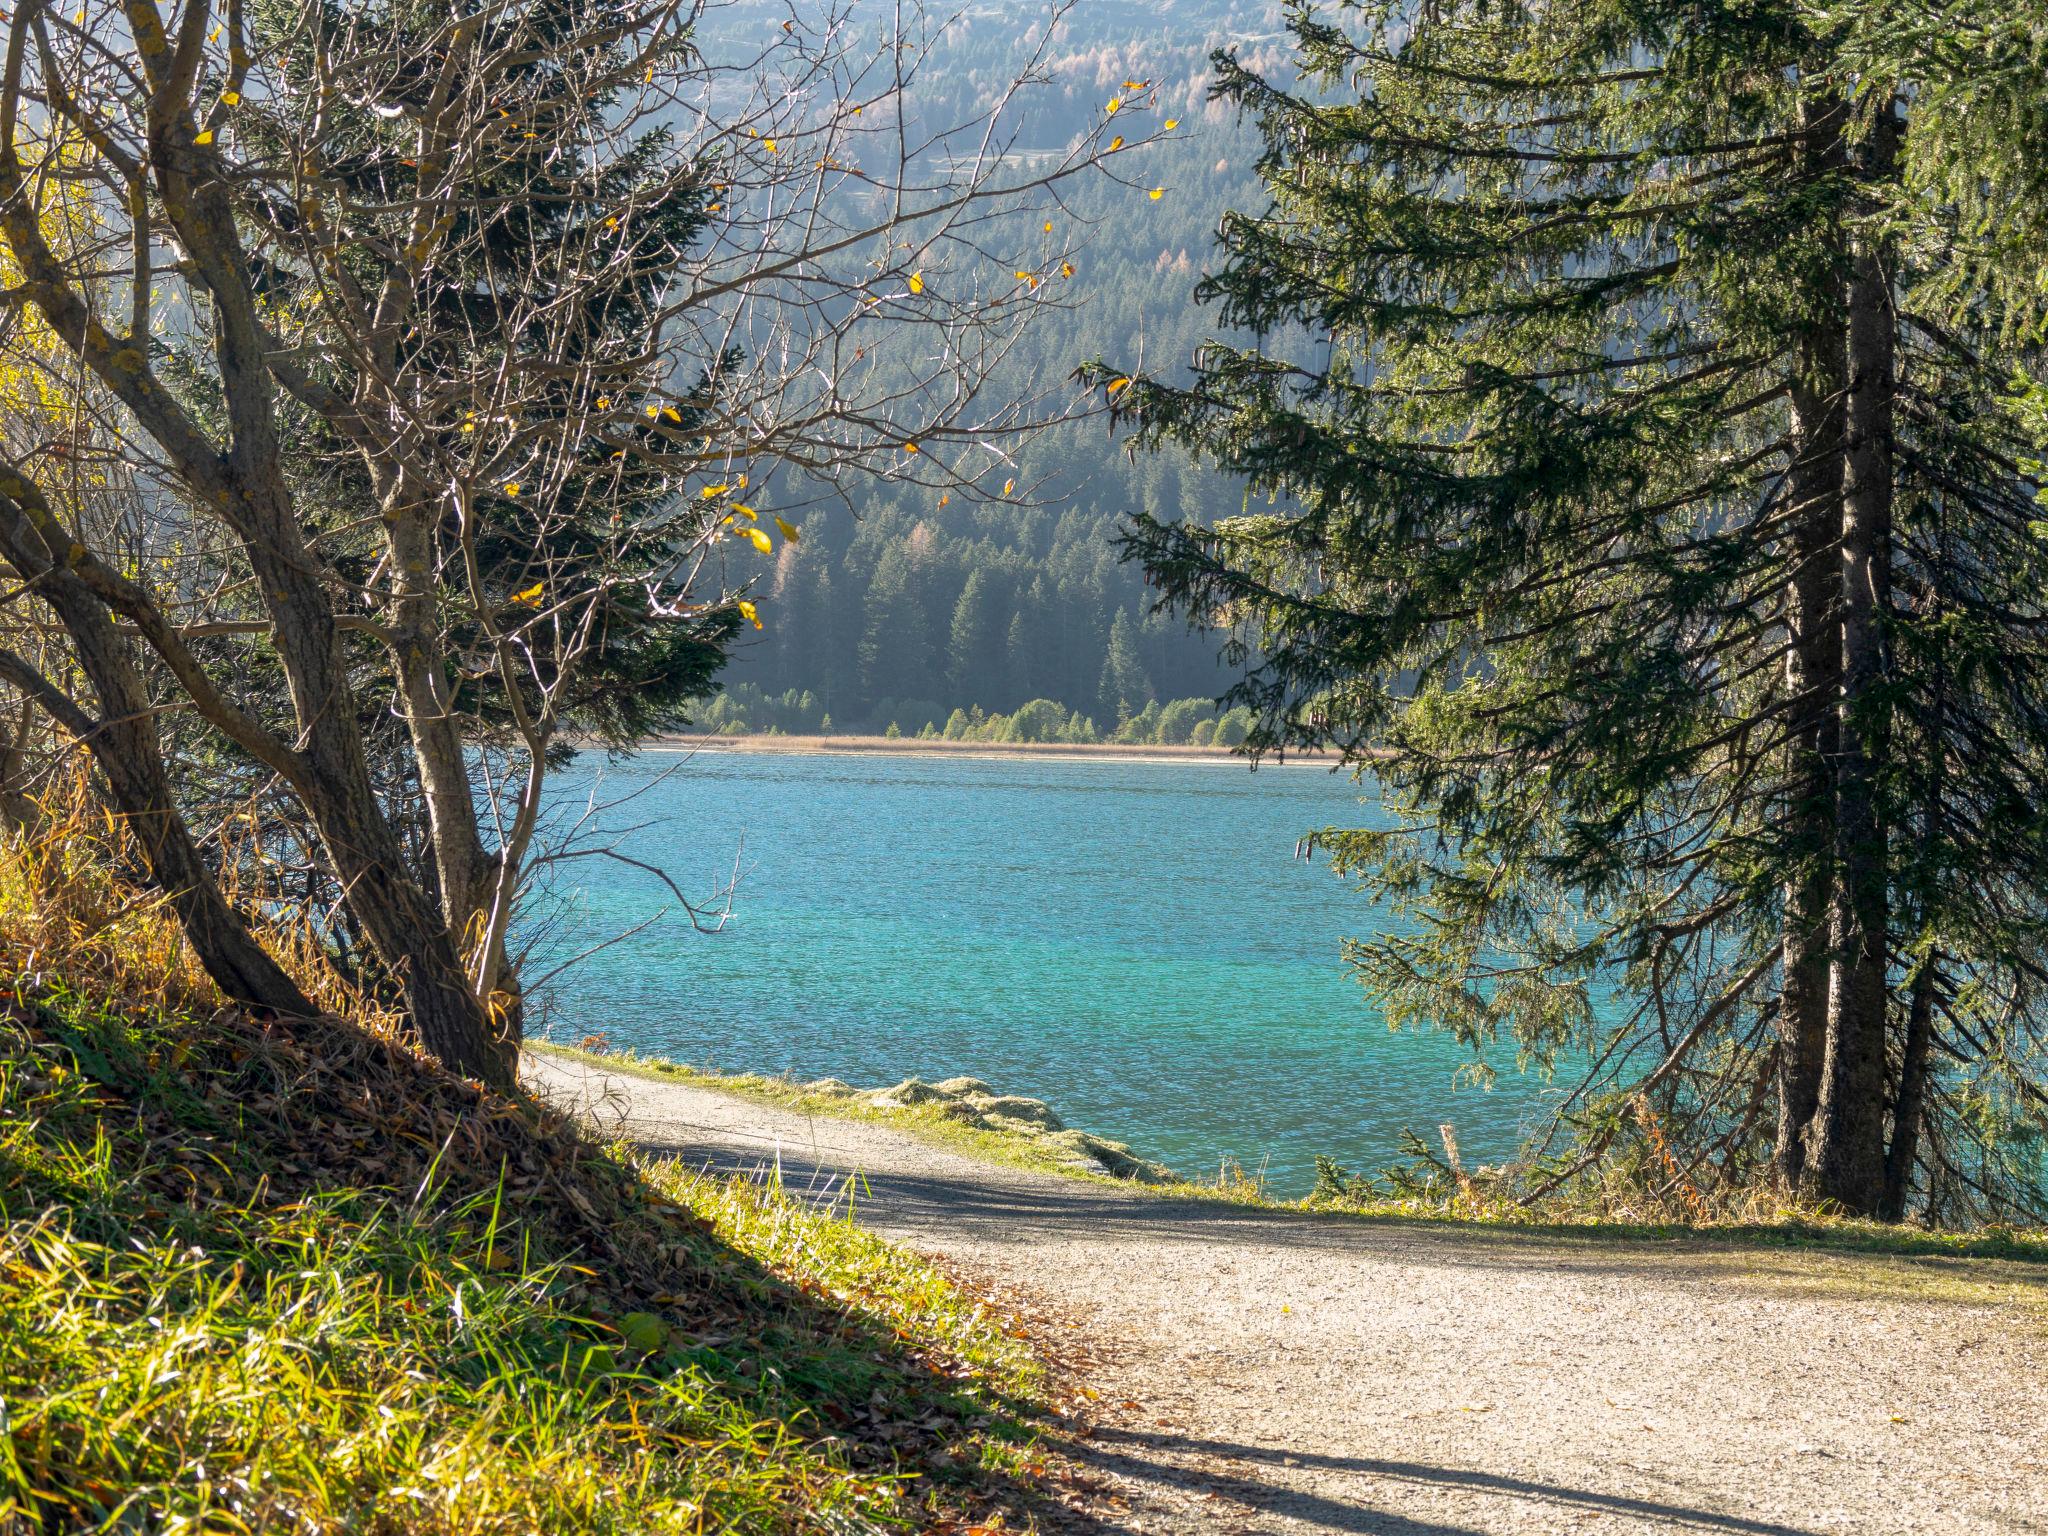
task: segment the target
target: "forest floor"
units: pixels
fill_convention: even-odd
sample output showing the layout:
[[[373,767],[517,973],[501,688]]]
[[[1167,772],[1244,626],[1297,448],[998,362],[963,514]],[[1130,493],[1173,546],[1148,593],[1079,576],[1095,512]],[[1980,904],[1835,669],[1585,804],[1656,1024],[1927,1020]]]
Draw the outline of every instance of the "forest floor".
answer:
[[[726,1169],[778,1168],[785,1189],[853,1207],[857,1220],[987,1286],[1023,1319],[1042,1353],[1066,1374],[1077,1412],[1058,1449],[1096,1477],[1099,1528],[1137,1533],[1385,1533],[1389,1536],[1605,1531],[1719,1532],[1758,1535],[2048,1532],[2048,1267],[1917,1255],[1819,1253],[1694,1240],[1623,1239],[1569,1229],[1502,1229],[1278,1210],[992,1165],[885,1126],[822,1118],[704,1088],[535,1055],[526,1073],[534,1089],[652,1151]]]

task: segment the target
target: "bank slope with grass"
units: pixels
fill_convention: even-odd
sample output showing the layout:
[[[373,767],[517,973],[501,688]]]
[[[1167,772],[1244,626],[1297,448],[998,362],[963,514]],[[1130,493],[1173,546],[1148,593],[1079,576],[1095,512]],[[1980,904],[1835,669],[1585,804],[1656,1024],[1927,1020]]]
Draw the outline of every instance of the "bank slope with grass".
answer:
[[[1017,1525],[1044,1496],[1034,1425],[1043,1378],[1010,1323],[929,1264],[760,1180],[712,1178],[614,1145],[537,1104],[485,1094],[362,1025],[336,1017],[276,1026],[207,1004],[157,906],[66,854],[28,867],[0,844],[0,1530],[163,1529],[419,1532],[867,1531]]]

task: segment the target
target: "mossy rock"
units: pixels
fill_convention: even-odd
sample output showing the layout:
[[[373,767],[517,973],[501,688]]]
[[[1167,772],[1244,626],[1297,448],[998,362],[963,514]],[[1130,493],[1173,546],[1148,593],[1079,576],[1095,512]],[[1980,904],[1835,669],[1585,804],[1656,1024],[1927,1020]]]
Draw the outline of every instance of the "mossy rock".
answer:
[[[978,1113],[988,1118],[1027,1128],[1032,1131],[1055,1132],[1065,1129],[1064,1123],[1045,1101],[1028,1097],[1009,1095],[977,1096],[969,1101]]]
[[[807,1093],[836,1098],[855,1096],[856,1091],[851,1085],[835,1077],[826,1077],[800,1085],[802,1090]]]
[[[933,1085],[938,1092],[955,1097],[995,1097],[995,1090],[985,1081],[969,1076],[956,1076],[939,1082]]]
[[[869,1091],[861,1096],[881,1107],[908,1107],[946,1101],[951,1097],[913,1075],[893,1087]]]

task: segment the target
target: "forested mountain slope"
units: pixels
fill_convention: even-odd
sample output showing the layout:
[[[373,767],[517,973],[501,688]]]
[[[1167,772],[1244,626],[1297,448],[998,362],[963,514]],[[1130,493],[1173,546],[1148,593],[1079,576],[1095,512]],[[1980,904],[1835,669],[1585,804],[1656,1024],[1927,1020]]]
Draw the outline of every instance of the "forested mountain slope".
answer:
[[[1046,696],[1094,718],[1105,733],[1148,701],[1217,694],[1225,685],[1213,637],[1189,634],[1177,620],[1151,616],[1139,572],[1118,562],[1111,537],[1129,512],[1212,517],[1238,506],[1242,490],[1167,453],[1131,460],[1098,417],[1054,429],[1032,441],[977,493],[946,493],[907,483],[863,486],[848,504],[778,486],[797,501],[804,538],[763,563],[756,590],[763,631],[737,651],[726,678],[739,705],[717,709],[720,721],[798,729],[900,726],[909,735],[960,706],[1006,711]],[[1156,372],[1178,372],[1214,324],[1192,297],[1219,213],[1263,200],[1252,168],[1253,136],[1207,99],[1211,49],[1234,42],[1250,57],[1279,52],[1279,9],[1265,0],[1088,0],[1062,17],[1050,51],[1052,83],[1025,94],[1009,149],[1020,162],[1060,149],[1130,81],[1153,82],[1131,132],[1133,141],[1175,121],[1167,141],[1133,152],[1126,183],[1099,177],[1067,194],[1057,238],[1082,244],[1072,273],[1007,365],[1000,386],[1026,395],[1064,382],[1082,360],[1100,356]],[[940,31],[912,95],[931,122],[971,120],[1010,79],[1023,50],[1022,19],[1013,7],[987,7],[966,13]],[[761,711],[756,693],[811,695],[801,710]]]

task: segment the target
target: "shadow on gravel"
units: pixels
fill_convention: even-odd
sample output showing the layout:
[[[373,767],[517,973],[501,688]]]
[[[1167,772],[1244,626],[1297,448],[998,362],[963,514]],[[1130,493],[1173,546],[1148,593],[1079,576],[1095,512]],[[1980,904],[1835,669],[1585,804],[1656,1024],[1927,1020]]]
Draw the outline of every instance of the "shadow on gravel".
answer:
[[[1479,1528],[1422,1520],[1378,1509],[1366,1500],[1349,1500],[1225,1471],[1188,1468],[1166,1458],[1190,1454],[1218,1458],[1238,1466],[1299,1467],[1314,1472],[1352,1474],[1386,1483],[1482,1495],[1628,1519],[1631,1528],[1760,1536],[1820,1536],[1810,1528],[1463,1469],[1295,1451],[1102,1426],[1088,1440],[1067,1444],[1067,1453],[1104,1473],[1152,1484],[1164,1483],[1215,1495],[1250,1511],[1305,1523],[1315,1530],[1383,1536],[1470,1536],[1479,1529],[1501,1529],[1495,1520]]]
[[[2048,1306],[2048,1265],[2029,1261],[1861,1249],[1853,1245],[1770,1239],[1765,1232],[1669,1235],[1578,1227],[1525,1227],[1263,1208],[991,1167],[961,1176],[895,1172],[860,1173],[848,1180],[849,1161],[836,1155],[824,1127],[818,1145],[761,1138],[759,1145],[736,1151],[730,1131],[716,1130],[694,1140],[672,1121],[626,1122],[612,1127],[655,1153],[728,1172],[779,1168],[786,1189],[813,1192],[821,1204],[842,1204],[850,1184],[855,1206],[913,1245],[928,1236],[1026,1244],[1052,1237],[1111,1241],[1126,1237],[1183,1245],[1242,1244],[1342,1255],[1398,1257],[1404,1264],[1459,1269],[1554,1271],[1663,1280],[1826,1288],[1832,1282],[1865,1292],[1913,1294],[1962,1279],[2035,1291]]]

